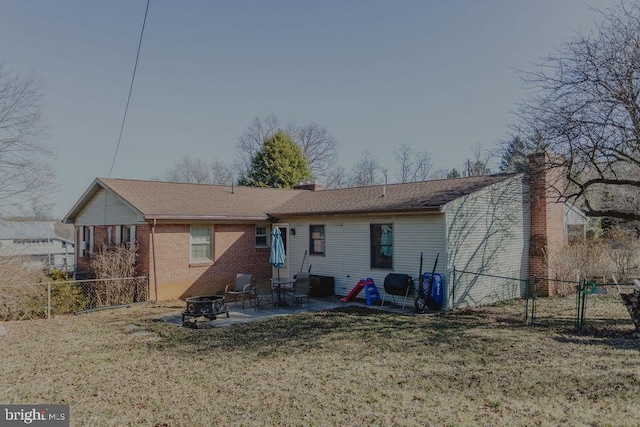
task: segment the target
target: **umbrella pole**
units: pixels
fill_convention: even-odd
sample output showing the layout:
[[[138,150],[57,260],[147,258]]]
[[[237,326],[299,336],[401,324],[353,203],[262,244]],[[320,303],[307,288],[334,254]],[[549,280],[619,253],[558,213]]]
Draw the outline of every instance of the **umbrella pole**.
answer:
[[[282,284],[280,280],[280,270],[278,267],[277,272],[277,294],[278,299],[276,305],[278,307],[285,306],[286,302],[282,300],[281,295],[281,288]]]

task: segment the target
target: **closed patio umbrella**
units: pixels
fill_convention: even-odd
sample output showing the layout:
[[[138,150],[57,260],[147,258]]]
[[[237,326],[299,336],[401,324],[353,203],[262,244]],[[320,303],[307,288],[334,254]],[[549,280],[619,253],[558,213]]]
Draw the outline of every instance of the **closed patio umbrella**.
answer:
[[[271,251],[269,263],[278,270],[283,267],[285,262],[285,251],[281,233],[279,228],[274,226],[272,233]]]
[[[277,278],[279,283],[280,277],[280,268],[284,267],[285,259],[285,250],[280,229],[274,225],[272,235],[271,250],[269,262],[271,265],[277,269]],[[281,304],[282,302],[280,298],[280,285],[278,282],[278,304]]]

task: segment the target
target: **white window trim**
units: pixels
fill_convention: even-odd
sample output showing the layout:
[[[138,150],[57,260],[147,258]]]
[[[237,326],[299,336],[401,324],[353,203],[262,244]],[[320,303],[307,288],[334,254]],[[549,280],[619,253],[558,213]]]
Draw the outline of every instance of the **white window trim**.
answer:
[[[270,245],[270,230],[268,226],[266,225],[256,225],[254,228],[254,243],[256,248],[268,248]],[[265,245],[258,245],[256,241],[258,237],[262,237],[264,235],[258,235],[257,232],[257,228],[261,227],[260,228],[265,228],[265,235],[264,233],[265,241]]]
[[[80,257],[90,256],[89,257],[93,256],[94,250],[93,252],[94,240],[94,226],[80,226],[80,232],[81,244],[78,252]],[[88,230],[88,234],[89,240],[85,240],[85,236]]]
[[[215,247],[214,242],[214,226],[200,225],[190,225],[189,242],[189,255],[190,263],[195,265],[200,264],[209,264],[213,263],[215,258],[214,247]],[[209,237],[210,253],[211,259],[192,259],[192,248],[193,244],[192,237],[192,230],[194,227],[205,228],[209,228]]]

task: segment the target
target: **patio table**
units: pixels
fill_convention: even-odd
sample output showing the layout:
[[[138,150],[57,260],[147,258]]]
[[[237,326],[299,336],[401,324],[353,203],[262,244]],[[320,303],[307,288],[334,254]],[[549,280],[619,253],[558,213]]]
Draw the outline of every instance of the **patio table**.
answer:
[[[281,293],[282,289],[291,289],[295,280],[290,278],[271,278],[272,286],[277,289],[277,300],[274,306],[286,306],[287,304],[285,300],[281,297]]]

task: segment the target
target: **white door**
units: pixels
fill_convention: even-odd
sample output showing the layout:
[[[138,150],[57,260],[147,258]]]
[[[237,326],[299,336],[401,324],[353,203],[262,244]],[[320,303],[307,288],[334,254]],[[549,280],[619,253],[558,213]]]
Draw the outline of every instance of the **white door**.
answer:
[[[280,230],[285,250],[285,262],[283,266],[279,271],[275,268],[272,269],[272,277],[277,278],[279,273],[279,278],[291,278],[292,276],[290,269],[290,265],[288,253],[289,229],[289,224],[278,224],[271,227],[278,227]]]

